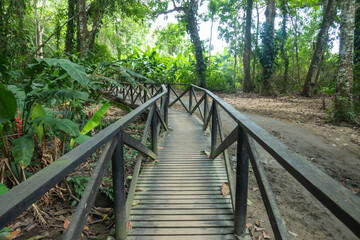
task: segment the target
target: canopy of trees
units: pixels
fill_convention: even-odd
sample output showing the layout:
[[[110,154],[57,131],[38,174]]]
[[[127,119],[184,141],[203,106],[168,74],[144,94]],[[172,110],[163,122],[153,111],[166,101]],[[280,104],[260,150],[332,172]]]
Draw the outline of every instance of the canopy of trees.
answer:
[[[360,88],[359,71],[359,11],[355,0],[302,1],[262,0],[225,1],[173,0],[150,1],[130,0],[123,1],[113,0],[13,0],[0,0],[0,75],[2,83],[17,85],[29,78],[27,71],[34,58],[64,58],[83,66],[87,74],[93,74],[106,62],[120,62],[122,66],[135,71],[155,81],[162,82],[195,83],[214,90],[256,92],[263,95],[298,94],[309,97],[319,94],[328,94],[334,97],[333,120],[358,121]],[[222,53],[214,53],[213,48],[213,21],[219,22],[218,37],[227,42],[228,46]],[[153,29],[151,25],[155,19],[165,17],[171,13],[176,13],[177,23],[170,23],[163,28]],[[206,21],[212,22],[207,36],[200,36],[199,31],[199,23]],[[339,46],[339,53],[333,50],[334,46]]]

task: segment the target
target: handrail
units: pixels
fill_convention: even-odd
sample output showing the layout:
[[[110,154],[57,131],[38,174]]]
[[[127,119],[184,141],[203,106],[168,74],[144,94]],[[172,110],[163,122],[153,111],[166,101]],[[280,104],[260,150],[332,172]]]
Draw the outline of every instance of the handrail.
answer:
[[[300,183],[339,219],[352,231],[360,238],[360,198],[335,180],[310,163],[300,158],[284,144],[253,122],[230,105],[208,90],[194,85],[190,86],[205,92],[231,117],[235,120],[244,131],[248,134],[273,157]]]
[[[158,109],[156,102],[159,100],[167,102],[168,100],[167,88],[163,85],[159,88],[163,91],[147,101],[79,146],[64,155],[48,166],[38,172],[25,181],[11,189],[0,197],[0,230],[4,227],[64,178],[101,147],[106,144],[82,198],[78,206],[74,217],[65,235],[64,239],[78,239],[85,223],[96,195],[95,193],[99,190],[99,183],[104,175],[107,167],[107,163],[112,159],[113,171],[115,220],[116,232],[115,234],[117,239],[124,239],[126,236],[126,216],[124,180],[124,162],[123,149],[124,143],[132,147],[137,149],[140,153],[154,158],[157,151],[157,137],[160,127],[158,123],[159,118],[163,126],[165,124],[163,118],[168,118],[165,115],[161,116],[160,113],[165,111],[156,112],[156,114],[148,114],[152,118],[146,122],[151,122],[152,132],[152,152],[144,145],[147,134],[147,129],[145,132],[141,143],[136,142],[132,137],[123,131],[127,125],[128,125],[149,108],[156,110]],[[111,90],[116,94],[120,91],[117,87]],[[162,107],[167,106],[165,103]]]

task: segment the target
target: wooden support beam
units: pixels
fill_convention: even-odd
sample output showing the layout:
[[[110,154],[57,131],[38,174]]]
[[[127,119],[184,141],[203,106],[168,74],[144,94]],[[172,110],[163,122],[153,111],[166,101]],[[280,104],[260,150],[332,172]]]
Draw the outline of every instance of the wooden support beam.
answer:
[[[108,168],[108,164],[110,161],[116,146],[117,142],[117,138],[115,137],[108,142],[105,146],[101,155],[97,161],[96,166],[88,183],[81,199],[76,209],[76,211],[65,234],[63,238],[66,239],[76,240],[80,238],[83,228],[86,224],[89,213],[92,207],[100,187],[101,182]]]
[[[156,157],[156,154],[144,145],[145,144],[140,143],[130,135],[127,133],[125,132],[123,133],[124,143],[137,150],[149,157],[153,159],[157,158]]]

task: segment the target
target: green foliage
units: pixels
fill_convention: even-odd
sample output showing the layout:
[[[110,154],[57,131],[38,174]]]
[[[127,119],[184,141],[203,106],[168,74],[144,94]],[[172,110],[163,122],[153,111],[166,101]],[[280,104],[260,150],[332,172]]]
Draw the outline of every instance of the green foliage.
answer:
[[[16,112],[17,106],[16,100],[15,97],[11,91],[6,90],[5,86],[0,83],[0,124],[3,124],[14,118]]]
[[[113,182],[112,178],[108,177],[104,177],[102,183],[100,187],[100,192],[104,194],[112,201],[114,201],[113,190]]]
[[[88,183],[89,179],[89,177],[79,176],[74,176],[70,178],[69,183],[71,183],[73,185],[75,192],[73,193],[76,198],[81,199]],[[73,199],[70,196],[69,200],[72,200],[72,204],[70,205],[74,206],[77,204],[77,200]]]
[[[33,156],[34,148],[34,142],[32,138],[29,136],[25,135],[19,138],[18,138],[13,141],[12,149],[12,153],[14,157],[14,162],[24,168],[28,166],[30,163]]]
[[[9,239],[10,235],[10,234],[13,230],[13,229],[6,227],[0,230],[0,240],[2,240]]]
[[[2,183],[0,183],[0,196],[7,192],[8,190],[8,188],[6,187],[7,186]]]

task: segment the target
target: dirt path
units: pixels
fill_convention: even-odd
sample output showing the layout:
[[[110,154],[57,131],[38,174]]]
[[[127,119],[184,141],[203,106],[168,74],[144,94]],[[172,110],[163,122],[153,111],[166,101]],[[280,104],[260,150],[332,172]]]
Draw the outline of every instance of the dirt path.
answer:
[[[325,123],[326,113],[322,110],[323,104],[323,99],[288,98],[260,98],[256,95],[232,94],[219,94],[219,96],[243,113],[253,121],[287,145],[301,157],[311,162],[355,193],[359,195],[360,187],[360,138],[359,129],[348,126],[338,126]],[[289,174],[270,156],[258,146],[257,148],[263,163],[290,236],[293,239],[358,239],[355,235],[342,224],[339,220]],[[250,169],[249,180],[249,199],[252,203],[248,208],[248,221],[252,224],[259,220],[264,228],[270,232],[272,239],[274,239],[264,205],[259,192],[253,172]],[[226,135],[237,125],[225,112],[221,110],[221,116]],[[230,150],[231,158],[236,161],[235,154],[235,145]],[[329,99],[324,102],[330,104]]]

